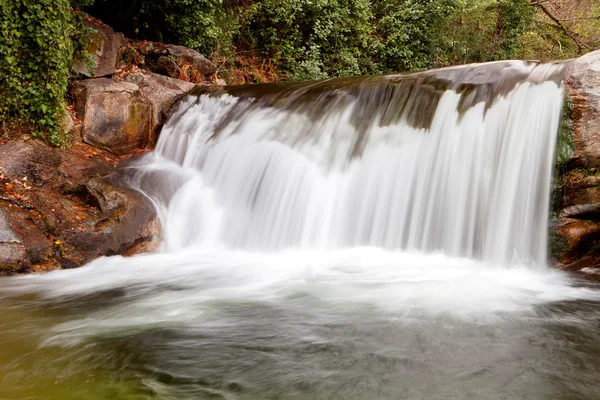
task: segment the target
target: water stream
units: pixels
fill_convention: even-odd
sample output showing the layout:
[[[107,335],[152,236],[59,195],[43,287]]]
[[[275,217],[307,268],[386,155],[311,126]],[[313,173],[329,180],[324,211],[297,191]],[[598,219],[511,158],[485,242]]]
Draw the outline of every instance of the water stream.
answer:
[[[600,287],[547,267],[547,238],[550,188],[556,135],[563,101],[565,64],[503,62],[452,68],[410,75],[342,79],[294,84],[198,90],[183,100],[163,130],[155,151],[142,157],[129,171],[127,184],[143,192],[156,206],[164,231],[160,251],[128,258],[118,256],[99,259],[80,269],[1,279],[0,399],[593,399],[600,398]]]

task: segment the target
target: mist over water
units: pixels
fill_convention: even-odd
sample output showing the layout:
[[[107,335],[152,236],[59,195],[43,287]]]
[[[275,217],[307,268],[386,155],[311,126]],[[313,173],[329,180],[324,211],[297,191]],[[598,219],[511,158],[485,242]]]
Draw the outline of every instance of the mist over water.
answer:
[[[447,90],[430,93],[437,103],[417,123],[429,128],[415,127],[408,115],[400,113],[397,123],[390,123],[385,107],[373,109],[366,127],[355,120],[356,99],[339,89],[312,95],[320,87],[304,89],[302,96],[276,97],[282,107],[255,107],[255,98],[203,95],[199,97],[190,96],[163,131],[157,150],[144,161],[136,180],[140,188],[154,199],[163,216],[165,250],[221,245],[227,248],[268,251],[292,248],[329,250],[359,246],[373,246],[391,250],[441,251],[450,256],[477,258],[503,265],[524,263],[544,267],[546,262],[548,209],[554,147],[563,98],[563,84],[533,78],[552,75],[564,65],[518,64],[512,68],[529,77],[489,105],[482,101],[460,112],[466,94]],[[363,88],[388,99],[389,92],[379,93],[370,86],[389,85],[385,80]],[[402,109],[424,113],[410,105],[417,100],[410,97]],[[325,95],[327,100],[322,109],[311,108]],[[288,110],[289,103],[302,105]]]
[[[270,87],[188,96],[164,128],[155,151],[141,158],[131,170],[129,184],[143,192],[156,205],[163,228],[163,241],[159,252],[127,258],[118,256],[99,259],[82,268],[2,280],[4,352],[0,351],[0,398],[71,398],[250,399],[598,399],[597,379],[600,373],[600,294],[596,285],[551,269],[546,264],[550,185],[557,129],[562,106],[564,65],[509,62],[436,71],[415,75],[329,81]]]

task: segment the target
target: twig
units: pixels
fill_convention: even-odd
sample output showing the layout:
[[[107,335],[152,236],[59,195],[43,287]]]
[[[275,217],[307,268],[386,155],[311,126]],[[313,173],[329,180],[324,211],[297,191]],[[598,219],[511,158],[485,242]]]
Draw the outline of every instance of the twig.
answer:
[[[560,20],[551,13],[543,3],[546,1],[538,1],[531,4],[541,9],[563,32],[577,44],[578,48],[578,54],[582,53],[582,48],[587,48],[585,49],[592,50],[589,46],[582,42],[564,26]]]

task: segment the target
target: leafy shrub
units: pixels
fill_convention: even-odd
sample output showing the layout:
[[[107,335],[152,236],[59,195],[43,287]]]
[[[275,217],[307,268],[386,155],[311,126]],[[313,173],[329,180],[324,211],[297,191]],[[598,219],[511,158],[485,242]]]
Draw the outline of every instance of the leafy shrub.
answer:
[[[550,0],[542,2],[527,0],[165,0],[73,0],[84,6],[85,10],[132,38],[163,41],[192,47],[230,69],[225,73],[237,75],[236,69],[254,59],[244,77],[269,75],[254,68],[265,61],[286,79],[314,79],[335,76],[412,71],[441,66],[513,58],[547,58],[555,55],[565,58],[600,46],[599,21],[585,16],[596,15],[600,9],[594,0]],[[550,8],[576,31],[569,35],[543,12],[542,6]]]
[[[524,36],[531,32],[535,9],[531,5],[530,0],[502,0],[498,1],[482,0],[465,0],[454,12],[452,17],[441,31],[440,40],[439,65],[449,65],[517,58],[522,48]],[[533,34],[538,37],[541,33],[536,30]]]
[[[289,73],[292,79],[310,79],[371,73],[378,71],[370,56],[374,41],[372,35],[373,17],[370,0],[265,0],[251,4],[243,14],[242,29],[238,38],[242,45],[246,41],[248,47],[259,50],[267,57],[275,59],[283,70]]]
[[[65,108],[64,96],[68,83],[68,78],[72,62],[74,49],[72,37],[76,32],[76,20],[68,0],[0,0],[0,121],[5,129],[10,128],[8,124],[24,124],[30,126],[34,136],[45,138],[55,145],[64,146],[67,140],[59,127]]]
[[[132,38],[177,44],[192,48],[210,57],[213,53],[224,53],[232,49],[232,37],[237,31],[237,17],[233,12],[233,6],[230,1],[216,0],[164,0],[158,1],[148,0],[75,0],[74,5],[90,13],[126,36]]]
[[[374,56],[384,72],[412,71],[426,69],[435,66],[435,61],[440,54],[440,48],[439,44],[445,33],[443,31],[451,15],[458,9],[457,2],[452,0],[399,0],[394,1],[375,1],[374,6],[376,17],[375,31],[379,40],[379,44]]]

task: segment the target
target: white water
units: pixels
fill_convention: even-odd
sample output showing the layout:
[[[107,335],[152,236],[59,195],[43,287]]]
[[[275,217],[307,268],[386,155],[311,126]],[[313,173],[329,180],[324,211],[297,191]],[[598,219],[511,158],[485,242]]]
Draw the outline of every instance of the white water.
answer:
[[[57,339],[77,340],[95,334],[117,334],[135,327],[210,326],[226,302],[237,302],[303,309],[315,320],[333,313],[371,309],[377,314],[408,318],[448,314],[463,318],[491,318],[499,313],[527,312],[544,303],[595,297],[595,291],[573,286],[569,277],[546,267],[548,209],[554,147],[563,98],[563,86],[541,78],[557,65],[528,66],[531,75],[505,96],[498,96],[489,109],[479,102],[460,117],[457,108],[460,96],[451,90],[443,93],[428,129],[416,129],[403,122],[380,128],[376,118],[366,134],[359,134],[351,122],[350,107],[323,109],[319,118],[273,108],[254,108],[238,120],[233,112],[241,100],[232,96],[189,98],[163,130],[157,150],[139,161],[131,184],[145,193],[156,204],[163,228],[163,243],[160,252],[131,258],[113,257],[100,259],[81,269],[13,279],[7,290],[32,291],[51,298],[64,299],[116,289],[123,291],[128,301],[56,327],[51,344]],[[356,141],[362,140],[362,150],[356,155]]]
[[[379,98],[370,127],[355,118],[359,101],[349,92],[328,93],[316,104],[296,91],[277,101],[302,107],[266,107],[255,101],[228,95],[187,99],[163,130],[156,152],[144,156],[132,170],[131,183],[156,204],[163,228],[161,251],[128,258],[117,256],[98,259],[82,268],[2,279],[0,294],[4,307],[0,324],[5,332],[0,363],[0,397],[60,399],[79,395],[97,398],[222,399],[516,399],[598,398],[598,288],[546,266],[548,208],[554,149],[564,87],[549,76],[560,66],[510,63],[499,83],[520,68],[524,80],[509,91],[498,91],[494,102],[474,104],[461,115],[457,111],[461,95],[448,89],[440,98],[429,123],[409,125],[406,114],[396,124],[379,123],[387,97]],[[478,74],[483,66],[467,70]]]
[[[176,122],[165,126],[156,151],[144,161],[143,169],[153,172],[160,185],[141,173],[139,185],[155,199],[162,218],[164,230],[164,251],[175,251],[190,247],[223,247],[249,250],[274,251],[291,248],[329,250],[360,246],[372,246],[392,250],[441,251],[450,256],[476,258],[500,265],[525,264],[545,267],[547,243],[546,236],[553,155],[563,96],[563,87],[551,81],[536,83],[527,81],[518,85],[505,97],[499,96],[489,110],[480,102],[460,117],[458,110],[460,95],[450,90],[443,94],[436,109],[429,129],[416,129],[401,121],[395,125],[380,127],[377,120],[363,136],[352,124],[352,105],[322,110],[319,118],[272,108],[253,109],[240,120],[230,117],[239,100],[230,96],[192,98],[182,106]],[[545,73],[539,69],[561,68],[555,65],[532,68],[532,77]],[[362,153],[357,157],[350,157],[358,140],[362,140]]]

